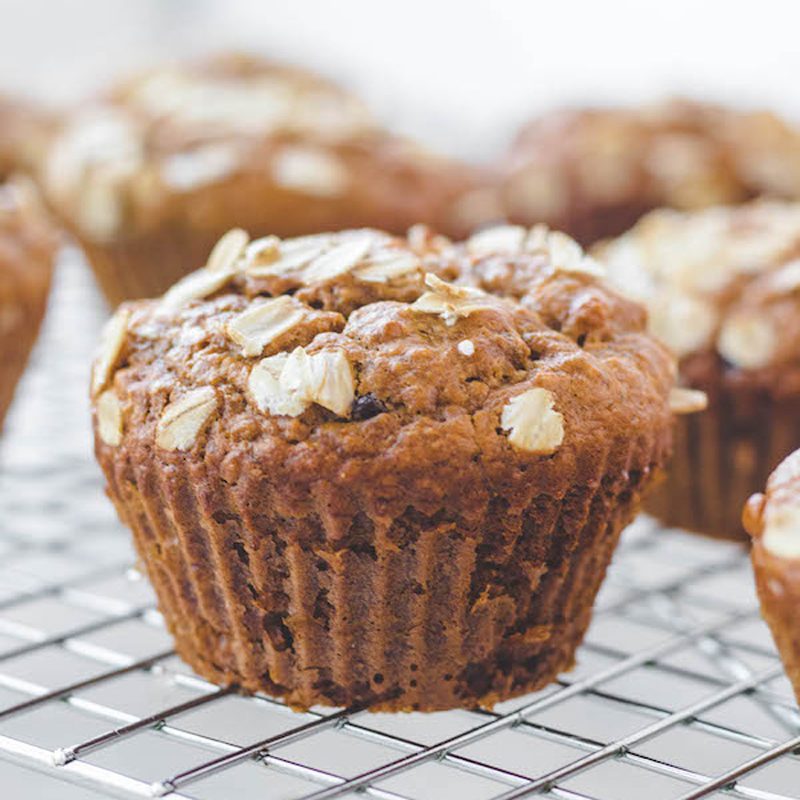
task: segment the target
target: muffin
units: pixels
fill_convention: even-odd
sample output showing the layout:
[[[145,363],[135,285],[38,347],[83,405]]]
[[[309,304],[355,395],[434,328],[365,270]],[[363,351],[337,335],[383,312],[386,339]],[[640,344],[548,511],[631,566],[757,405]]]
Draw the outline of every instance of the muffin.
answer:
[[[714,205],[739,203],[763,195],[784,199],[800,199],[800,132],[769,112],[742,112],[720,106],[675,99],[653,107],[565,110],[546,115],[523,128],[500,170],[498,205],[510,220],[524,224],[544,221],[567,232],[586,245],[625,232],[645,213],[660,207],[693,210]],[[475,213],[496,216],[497,208],[477,205]]]
[[[745,526],[754,539],[751,555],[762,612],[770,628],[799,702],[800,698],[800,620],[797,615],[800,608],[800,451],[795,451],[782,462],[772,474],[766,486],[766,494],[755,494],[745,508],[743,517]]]
[[[674,460],[666,482],[653,494],[648,509],[668,524],[727,538],[745,538],[739,512],[749,495],[760,488],[779,461],[800,444],[800,204],[758,201],[738,207],[709,209],[695,212],[656,211],[645,217],[630,232],[596,249],[597,256],[607,264],[611,281],[649,309],[651,330],[679,356],[682,385],[704,391],[709,399],[706,413],[680,419],[676,435]]]
[[[11,402],[16,385],[23,372],[44,315],[56,249],[56,239],[32,185],[28,180],[19,177],[0,185],[0,427]]]
[[[417,227],[405,239],[366,229],[281,240],[272,236],[251,242],[240,228],[221,238],[204,268],[184,278],[159,300],[124,303],[110,319],[94,369],[92,384],[96,453],[119,516],[130,529],[179,654],[209,680],[284,697],[293,707],[364,704],[381,710],[430,710],[491,704],[540,687],[571,666],[621,529],[669,456],[673,405],[686,406],[686,393],[671,394],[676,366],[666,349],[647,333],[644,309],[609,290],[596,276],[600,268],[565,236],[540,229],[489,229],[460,245]]]
[[[292,236],[372,225],[400,233],[416,222],[445,223],[453,195],[470,182],[465,168],[425,152],[419,146],[381,130],[352,95],[308,72],[249,57],[227,56],[148,72],[122,85],[102,99],[77,111],[56,135],[46,159],[43,180],[49,202],[82,245],[110,302],[157,295],[203,262],[212,246],[235,223],[258,235]]]

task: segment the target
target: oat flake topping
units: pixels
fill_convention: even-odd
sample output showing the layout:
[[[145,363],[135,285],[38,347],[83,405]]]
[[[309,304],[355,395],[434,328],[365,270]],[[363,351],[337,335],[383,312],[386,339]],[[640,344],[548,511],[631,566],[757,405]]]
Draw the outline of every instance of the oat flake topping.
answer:
[[[92,373],[91,392],[93,396],[98,394],[105,386],[110,378],[126,339],[128,322],[130,318],[130,312],[123,308],[118,310],[107,322],[101,335],[100,351],[94,364]]]
[[[569,272],[581,272],[600,277],[604,276],[605,272],[604,268],[590,256],[585,253],[580,245],[570,237],[558,231],[552,231],[543,223],[529,229],[514,225],[501,225],[484,229],[474,234],[467,242],[467,249],[472,255],[482,256],[500,254],[540,253],[547,258],[554,269]]]
[[[454,325],[460,317],[466,317],[474,312],[495,307],[489,295],[476,288],[464,286],[457,286],[442,280],[430,272],[425,278],[425,283],[431,291],[425,293],[410,306],[413,310],[422,313],[439,314],[449,327]]]
[[[199,434],[217,408],[216,392],[210,387],[201,387],[190,391],[166,407],[158,423],[156,433],[156,443],[161,449],[182,451],[191,448]]]
[[[349,417],[355,394],[355,383],[352,368],[344,352],[340,350],[324,351],[309,355],[303,347],[298,347],[289,354],[280,353],[261,360],[251,371],[248,383],[250,393],[261,410],[275,415],[300,416],[313,402],[343,417]]]
[[[98,434],[103,442],[109,446],[116,447],[122,442],[123,420],[121,406],[118,398],[114,391],[110,389],[104,392],[97,398],[96,405]]]
[[[227,322],[225,329],[228,336],[237,344],[241,346],[243,355],[249,357],[260,355],[266,346],[283,334],[290,330],[303,320],[307,312],[307,306],[288,296],[280,296],[251,306]]]
[[[562,444],[564,436],[564,417],[554,409],[555,396],[549,391],[541,387],[535,387],[511,398],[503,408],[501,416],[501,427],[510,433],[508,438],[511,444],[520,449],[540,454],[551,454]]]

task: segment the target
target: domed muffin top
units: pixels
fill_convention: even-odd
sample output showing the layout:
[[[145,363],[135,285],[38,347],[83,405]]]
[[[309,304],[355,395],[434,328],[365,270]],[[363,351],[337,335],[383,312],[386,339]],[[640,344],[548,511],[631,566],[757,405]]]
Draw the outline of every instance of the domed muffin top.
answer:
[[[740,202],[765,194],[790,199],[800,198],[800,132],[769,112],[745,112],[710,104],[677,99],[655,105],[636,108],[595,108],[561,111],[543,116],[522,130],[506,163],[503,202],[510,218],[546,220],[577,224],[572,216],[589,213],[585,209],[628,207],[639,215],[650,209],[661,206],[689,210],[716,204]],[[616,225],[612,216],[593,222],[599,228]]]
[[[561,465],[550,481],[598,475],[598,462],[611,462],[632,448],[665,453],[669,446],[670,404],[694,406],[697,396],[671,394],[676,365],[665,349],[645,332],[645,310],[611,291],[596,277],[599,266],[568,238],[539,226],[530,231],[509,226],[485,231],[458,245],[419,227],[402,240],[374,230],[356,230],[284,240],[269,237],[251,242],[242,230],[232,230],[216,245],[206,267],[184,278],[159,300],[125,303],[109,322],[93,374],[98,449],[155,454],[161,459],[222,457],[233,476],[251,459],[305,479],[378,480],[386,468],[437,491],[432,463],[463,472],[465,482],[493,472],[495,480],[521,481],[531,459],[553,458]]]
[[[414,164],[439,163],[439,159],[408,142],[380,130],[359,100],[335,85],[311,73],[254,57],[228,55],[150,71],[125,83],[67,118],[49,150],[43,172],[47,194],[60,213],[91,238],[104,241],[161,215],[170,198],[183,197],[245,174],[252,177],[240,187],[240,194],[252,194],[267,181],[279,189],[330,202],[346,196],[352,184],[364,179],[365,152],[380,152],[383,170],[411,169]],[[191,213],[198,219],[208,211],[196,206]]]
[[[660,210],[647,215],[629,233],[596,248],[595,253],[607,266],[609,280],[630,296],[644,303],[650,311],[651,329],[681,357],[714,349],[730,364],[743,370],[752,370],[800,360],[800,333],[798,293],[800,286],[800,204],[758,201],[738,207],[719,207],[688,213]]]
[[[765,494],[754,495],[747,504],[744,515],[745,527],[761,544],[766,551],[780,558],[800,560],[800,451],[795,451],[781,462],[769,478]]]

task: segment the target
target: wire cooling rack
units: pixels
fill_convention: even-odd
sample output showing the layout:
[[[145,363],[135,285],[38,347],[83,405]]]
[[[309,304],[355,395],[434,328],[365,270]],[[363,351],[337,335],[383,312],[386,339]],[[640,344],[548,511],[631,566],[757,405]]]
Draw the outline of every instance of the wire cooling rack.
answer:
[[[198,678],[174,656],[150,589],[135,568],[127,536],[116,520],[91,457],[85,395],[88,361],[103,312],[78,255],[67,252],[61,263],[47,325],[2,440],[0,473],[0,795],[4,798],[85,798],[163,796],[204,800],[355,797],[359,792],[381,800],[474,800],[539,796],[569,800],[646,800],[732,797],[759,800],[800,798],[800,716],[767,631],[758,614],[748,562],[741,548],[660,529],[644,518],[627,531],[598,601],[595,618],[574,670],[541,692],[485,710],[396,715],[325,709],[296,713],[266,696],[244,697]]]

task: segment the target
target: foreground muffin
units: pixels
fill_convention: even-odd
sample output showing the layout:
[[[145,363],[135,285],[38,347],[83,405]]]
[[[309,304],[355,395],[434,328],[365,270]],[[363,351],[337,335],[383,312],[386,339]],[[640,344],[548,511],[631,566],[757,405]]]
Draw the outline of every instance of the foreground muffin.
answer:
[[[356,98],[311,73],[252,58],[229,56],[149,72],[112,91],[105,99],[77,111],[53,142],[44,171],[44,182],[50,202],[82,244],[109,301],[157,295],[204,260],[216,240],[236,223],[255,233],[285,236],[369,225],[402,233],[415,222],[444,223],[451,197],[467,184],[466,170],[379,129]]]
[[[673,464],[666,482],[655,492],[648,508],[667,523],[723,537],[744,538],[739,511],[749,495],[760,488],[779,461],[800,444],[800,204],[757,202],[734,208],[718,208],[692,213],[652,212],[626,234],[595,251],[607,265],[611,281],[649,308],[651,330],[678,354],[683,385],[704,391],[709,398],[707,412],[679,420]]]
[[[691,210],[719,204],[738,203],[763,195],[800,200],[800,132],[769,112],[742,112],[719,106],[678,99],[653,107],[567,110],[549,114],[524,127],[501,170],[499,205],[509,219],[521,223],[546,222],[567,232],[585,244],[623,233],[648,211],[661,207]]]
[[[32,185],[26,179],[18,178],[0,185],[0,427],[11,402],[16,385],[23,372],[45,311],[56,248],[56,239]]]
[[[430,710],[492,703],[541,687],[570,665],[589,622],[592,604],[622,528],[669,455],[674,361],[646,331],[644,309],[614,294],[594,277],[599,268],[570,239],[543,229],[489,229],[461,246],[416,227],[405,240],[369,230],[250,242],[240,229],[221,238],[205,267],[173,287],[161,300],[123,304],[109,323],[94,370],[92,388],[97,456],[121,519],[130,527],[180,655],[206,678],[284,697],[292,706],[369,704],[372,708]]]
[[[762,612],[769,625],[793,687],[800,703],[800,451],[795,451],[780,464],[770,477],[766,487],[766,494],[756,494],[749,500],[744,513],[744,524],[753,538],[752,559]]]

